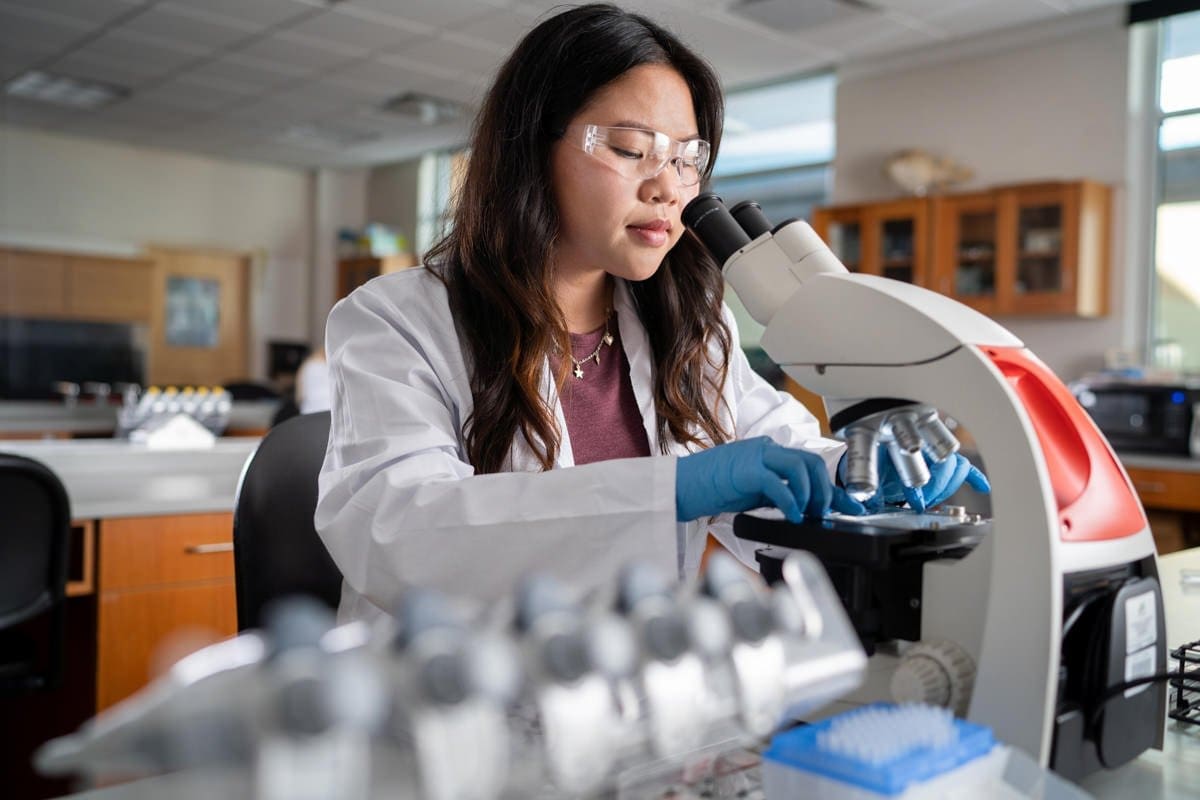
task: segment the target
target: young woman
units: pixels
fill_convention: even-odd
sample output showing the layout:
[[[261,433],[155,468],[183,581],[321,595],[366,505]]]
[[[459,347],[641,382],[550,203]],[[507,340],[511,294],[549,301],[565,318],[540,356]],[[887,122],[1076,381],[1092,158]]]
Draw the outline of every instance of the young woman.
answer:
[[[327,349],[333,389],[331,436],[321,479],[316,525],[345,578],[340,619],[372,618],[390,607],[404,584],[423,584],[486,600],[508,595],[516,578],[532,570],[548,571],[582,589],[608,584],[622,565],[636,558],[684,576],[697,570],[709,531],[750,566],[753,552],[732,536],[730,512],[775,505],[791,518],[863,510],[830,480],[844,446],[820,437],[817,422],[800,404],[754,375],[738,345],[734,321],[723,303],[720,267],[680,222],[681,209],[697,194],[715,159],[724,117],[720,81],[706,64],[656,23],[607,5],[590,5],[552,17],[531,30],[502,67],[477,118],[452,232],[427,254],[425,267],[375,279],[338,304],[328,318]],[[969,463],[950,460],[920,499],[938,503],[968,477]]]

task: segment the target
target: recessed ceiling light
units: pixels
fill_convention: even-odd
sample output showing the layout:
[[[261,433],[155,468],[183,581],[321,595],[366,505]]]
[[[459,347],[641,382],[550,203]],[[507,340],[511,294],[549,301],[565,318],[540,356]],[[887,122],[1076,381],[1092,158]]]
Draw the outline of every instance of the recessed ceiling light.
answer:
[[[126,88],[107,84],[54,75],[36,70],[29,70],[11,79],[4,84],[4,93],[9,96],[78,109],[96,109],[128,96],[129,92]]]

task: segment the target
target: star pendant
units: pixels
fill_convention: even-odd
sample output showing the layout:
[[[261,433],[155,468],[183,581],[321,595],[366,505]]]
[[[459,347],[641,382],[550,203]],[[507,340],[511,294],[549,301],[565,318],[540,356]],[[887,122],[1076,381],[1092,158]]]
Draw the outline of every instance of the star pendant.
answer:
[[[574,370],[574,374],[577,379],[582,379],[584,376],[584,374],[580,364],[576,364]]]

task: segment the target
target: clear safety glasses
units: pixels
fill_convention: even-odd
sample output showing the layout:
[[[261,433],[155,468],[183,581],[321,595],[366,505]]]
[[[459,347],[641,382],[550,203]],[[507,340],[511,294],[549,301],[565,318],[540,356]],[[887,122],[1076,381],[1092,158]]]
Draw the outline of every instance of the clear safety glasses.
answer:
[[[673,166],[683,187],[698,185],[707,165],[710,153],[710,143],[700,139],[678,141],[660,132],[638,128],[604,126],[588,124],[582,126],[582,137],[577,139],[574,129],[567,134],[573,142],[620,174],[631,179],[648,179],[657,176],[669,165]]]

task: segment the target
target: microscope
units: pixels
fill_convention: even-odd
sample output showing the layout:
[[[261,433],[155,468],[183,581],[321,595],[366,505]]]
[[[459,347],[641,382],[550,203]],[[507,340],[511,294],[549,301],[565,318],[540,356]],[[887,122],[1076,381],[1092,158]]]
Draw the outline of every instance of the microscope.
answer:
[[[765,578],[777,577],[779,560],[795,548],[813,552],[826,567],[871,658],[862,702],[894,696],[950,707],[1069,779],[1120,765],[1162,741],[1166,691],[1161,681],[1123,689],[1123,684],[1167,669],[1163,610],[1153,539],[1136,493],[1106,440],[1061,381],[1008,330],[966,306],[926,289],[886,278],[849,272],[805,221],[789,220],[773,226],[756,203],[743,202],[728,210],[717,195],[701,194],[684,209],[683,222],[711,252],[752,317],[766,327],[761,347],[795,381],[824,398],[833,432],[847,444],[841,482],[856,500],[875,494],[881,442],[905,486],[919,487],[929,480],[929,463],[949,457],[959,446],[942,415],[964,424],[976,439],[992,488],[990,517],[958,508],[919,512],[900,508],[863,517],[837,516],[794,524],[775,516],[743,514],[734,521],[737,536],[766,544],[757,555]]]

